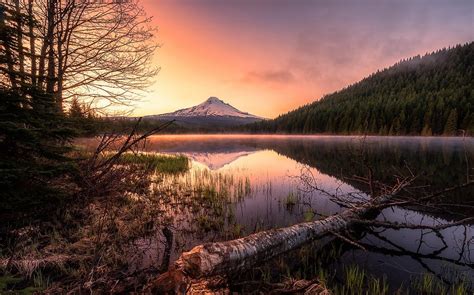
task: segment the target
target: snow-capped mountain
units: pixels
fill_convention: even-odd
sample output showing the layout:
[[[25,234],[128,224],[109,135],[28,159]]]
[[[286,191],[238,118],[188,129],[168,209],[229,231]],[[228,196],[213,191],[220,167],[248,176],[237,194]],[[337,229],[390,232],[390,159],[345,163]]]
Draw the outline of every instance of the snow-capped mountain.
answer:
[[[164,114],[162,115],[173,116],[181,116],[185,117],[200,116],[227,116],[234,117],[251,118],[262,119],[262,118],[243,112],[228,104],[216,97],[211,97],[207,99],[207,100],[200,104],[192,107],[179,110],[172,113]]]
[[[178,110],[174,112],[158,115],[147,116],[144,118],[149,119],[175,120],[179,124],[185,125],[224,126],[232,126],[245,124],[263,120],[264,118],[241,111],[216,97],[210,97],[202,103],[192,107]]]

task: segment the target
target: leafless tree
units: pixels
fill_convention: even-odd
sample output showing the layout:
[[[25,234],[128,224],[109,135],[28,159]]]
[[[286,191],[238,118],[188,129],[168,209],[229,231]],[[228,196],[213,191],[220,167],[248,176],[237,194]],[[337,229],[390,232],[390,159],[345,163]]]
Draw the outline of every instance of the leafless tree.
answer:
[[[3,50],[6,54],[7,68],[1,70],[1,81],[19,89],[30,85],[53,95],[58,111],[63,111],[65,102],[75,96],[85,103],[103,108],[112,105],[128,105],[134,102],[151,83],[159,69],[152,64],[153,53],[158,46],[154,39],[155,28],[138,0],[121,1],[117,0],[103,1],[71,0],[4,0],[0,2],[2,10],[1,26],[15,29],[10,42],[2,42]]]

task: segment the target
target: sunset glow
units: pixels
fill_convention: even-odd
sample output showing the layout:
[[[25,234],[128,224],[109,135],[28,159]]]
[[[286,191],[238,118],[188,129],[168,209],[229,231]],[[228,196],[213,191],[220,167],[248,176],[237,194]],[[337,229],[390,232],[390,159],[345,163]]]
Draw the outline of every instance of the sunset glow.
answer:
[[[349,4],[343,1],[266,1],[231,1],[145,0],[144,4],[147,12],[159,28],[157,38],[162,47],[156,52],[155,63],[162,68],[155,83],[142,101],[136,105],[134,115],[147,115],[169,112],[200,103],[210,96],[216,96],[244,111],[264,117],[271,118],[317,99],[357,81],[377,70],[389,66],[403,58],[474,40],[474,28],[473,24],[474,6],[473,1],[395,1],[359,1],[353,1]]]

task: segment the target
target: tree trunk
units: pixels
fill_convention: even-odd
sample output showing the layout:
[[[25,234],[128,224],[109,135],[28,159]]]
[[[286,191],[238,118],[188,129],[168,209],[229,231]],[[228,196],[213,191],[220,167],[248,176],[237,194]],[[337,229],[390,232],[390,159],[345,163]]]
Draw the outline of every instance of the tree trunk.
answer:
[[[62,96],[63,90],[63,66],[64,58],[62,48],[62,39],[60,34],[57,39],[57,56],[58,54],[57,61],[57,90],[54,95],[57,108],[59,112],[63,112],[63,100]]]
[[[38,85],[40,89],[45,90],[52,95],[51,89],[54,88],[54,43],[54,30],[55,8],[55,0],[47,0],[46,3],[46,23],[45,34],[43,37],[42,44],[40,52],[39,60],[38,77]],[[46,90],[44,87],[44,83],[46,79]],[[46,60],[48,60],[48,65],[46,69]]]
[[[23,36],[23,30],[22,26],[23,20],[20,8],[20,2],[19,0],[15,0],[16,21],[17,41],[18,46],[17,51],[18,49],[19,68],[20,82],[20,87],[24,87],[25,72],[24,67],[25,60],[24,57]]]
[[[7,65],[7,72],[12,88],[17,88],[17,74],[15,70],[14,64],[15,64],[13,56],[12,47],[14,47],[14,42],[9,34],[2,34],[2,39],[0,40],[3,45],[5,52],[5,61]],[[6,22],[7,6],[0,4],[0,28],[5,29],[8,27]]]
[[[55,0],[48,0],[48,26],[47,31],[48,53],[48,58],[47,56],[48,61],[47,72],[46,90],[48,94],[54,94],[55,80],[55,66],[54,43],[54,34],[56,5]]]
[[[29,0],[28,3],[28,20],[29,34],[30,48],[31,70],[31,82],[33,86],[36,86],[37,76],[36,54],[35,45],[35,35],[34,30],[35,26],[33,10],[33,0]]]
[[[380,196],[362,205],[354,207],[343,212],[326,218],[322,220],[297,224],[286,228],[274,229],[253,234],[244,238],[223,242],[203,244],[194,248],[190,251],[182,254],[175,264],[176,268],[181,271],[187,276],[194,278],[207,277],[218,275],[222,275],[247,268],[258,263],[269,259],[292,249],[294,249],[310,241],[324,236],[333,232],[340,232],[354,225],[355,221],[359,220],[368,214],[372,213],[391,200],[400,190],[401,185],[398,189],[393,191],[392,193]]]

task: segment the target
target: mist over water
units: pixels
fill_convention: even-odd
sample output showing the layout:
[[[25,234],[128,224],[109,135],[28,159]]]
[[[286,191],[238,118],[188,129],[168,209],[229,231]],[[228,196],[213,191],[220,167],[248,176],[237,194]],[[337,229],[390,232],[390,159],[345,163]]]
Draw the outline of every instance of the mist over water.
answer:
[[[474,138],[370,137],[318,136],[258,136],[236,135],[167,135],[151,137],[147,145],[147,152],[185,155],[192,160],[191,169],[183,175],[164,178],[160,185],[191,187],[208,189],[207,198],[224,198],[223,205],[216,214],[224,217],[213,221],[212,217],[215,212],[212,201],[209,210],[194,209],[175,212],[176,240],[171,256],[174,260],[184,251],[204,242],[226,240],[266,229],[283,227],[301,222],[314,220],[339,212],[342,208],[321,191],[309,191],[300,178],[303,172],[310,171],[319,187],[324,191],[334,194],[350,193],[359,198],[370,198],[369,191],[365,185],[355,180],[355,176],[365,176],[369,164],[378,180],[391,184],[396,175],[410,170],[419,176],[416,184],[432,191],[464,183],[474,161]],[[440,231],[441,236],[427,230],[414,229],[367,231],[357,233],[356,239],[367,251],[352,247],[345,247],[340,256],[332,262],[332,268],[343,270],[346,266],[355,264],[376,277],[387,277],[390,283],[398,285],[424,273],[431,273],[448,282],[462,278],[473,285],[474,271],[474,228],[472,224],[452,227]],[[442,224],[460,219],[456,212],[448,213],[413,207],[407,208],[394,207],[385,210],[376,218],[381,221],[403,222],[428,225]],[[452,204],[472,204],[474,195],[471,188],[447,196],[446,202]],[[196,232],[190,229],[201,224],[204,230]],[[298,266],[293,256],[287,263]]]

